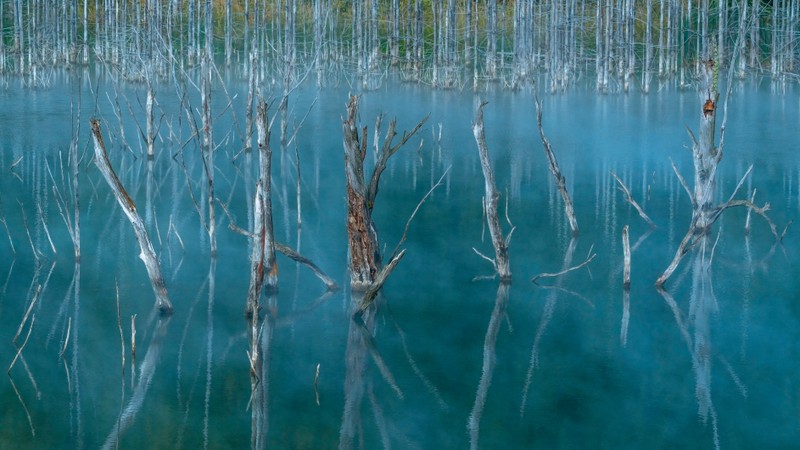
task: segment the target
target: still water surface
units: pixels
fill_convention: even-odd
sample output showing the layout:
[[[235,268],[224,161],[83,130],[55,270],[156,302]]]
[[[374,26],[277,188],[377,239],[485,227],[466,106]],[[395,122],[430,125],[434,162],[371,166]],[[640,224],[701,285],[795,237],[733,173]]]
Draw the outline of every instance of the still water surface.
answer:
[[[162,119],[155,162],[142,158],[137,122],[144,126],[144,85],[116,85],[125,129],[124,140],[114,110],[115,84],[102,76],[61,75],[48,90],[9,86],[0,92],[0,217],[7,222],[0,235],[0,367],[9,368],[18,350],[12,341],[33,298],[37,299],[16,343],[25,349],[1,384],[0,447],[34,448],[246,448],[254,442],[273,448],[785,448],[796,445],[800,420],[800,317],[797,232],[790,227],[783,245],[776,246],[765,223],[755,215],[749,237],[744,232],[746,210],[727,211],[714,230],[714,256],[688,255],[662,294],[652,286],[688,228],[692,206],[672,170],[671,161],[691,181],[691,158],[685,126],[694,127],[700,114],[697,94],[667,89],[647,95],[598,96],[588,89],[544,97],[544,126],[568,181],[582,234],[573,242],[538,136],[531,92],[484,92],[486,129],[502,206],[515,229],[510,247],[513,284],[473,279],[491,273],[491,266],[473,251],[493,252],[482,218],[483,179],[471,130],[475,101],[471,93],[434,91],[396,83],[362,95],[361,121],[372,131],[379,112],[398,119],[398,129],[409,129],[430,112],[428,123],[388,165],[374,215],[385,251],[392,251],[417,203],[448,168],[444,181],[420,210],[410,228],[404,258],[384,288],[380,305],[358,322],[350,319],[350,289],[329,293],[308,270],[279,255],[279,294],[265,300],[263,406],[252,403],[245,302],[249,278],[247,238],[227,229],[229,221],[217,207],[219,255],[214,260],[186,180],[200,204],[205,205],[201,162],[175,87],[166,82],[156,93]],[[343,286],[347,286],[344,181],[341,129],[348,89],[304,87],[290,97],[289,133],[303,123],[292,146],[281,150],[277,124],[273,130],[273,201],[276,239],[297,248]],[[798,92],[774,95],[768,85],[753,82],[737,87],[730,103],[725,155],[718,177],[718,201],[725,201],[750,164],[755,166],[738,197],[770,202],[779,233],[797,215],[800,199]],[[216,193],[240,226],[246,229],[257,161],[241,151],[246,85],[229,80],[230,101],[215,89]],[[153,296],[131,228],[92,161],[87,118],[100,117],[113,164],[146,221],[160,259],[175,312],[169,319],[152,314]],[[76,266],[69,236],[55,202],[54,181],[60,187],[80,101],[80,190],[82,261]],[[623,292],[621,230],[629,224],[634,247],[632,290]],[[651,231],[617,189],[611,171],[621,177],[658,227]],[[530,277],[581,263],[591,251],[598,256],[585,268],[531,284]],[[297,154],[300,162],[301,229],[297,227]],[[131,319],[135,314],[136,354],[131,354]]]

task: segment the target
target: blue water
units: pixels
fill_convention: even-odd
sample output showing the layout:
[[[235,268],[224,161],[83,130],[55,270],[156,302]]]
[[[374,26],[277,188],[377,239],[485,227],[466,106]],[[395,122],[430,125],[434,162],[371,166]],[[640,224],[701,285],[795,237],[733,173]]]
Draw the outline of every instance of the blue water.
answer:
[[[800,416],[797,367],[800,320],[796,229],[790,226],[783,243],[776,245],[765,222],[754,214],[751,233],[745,234],[746,209],[728,210],[709,236],[714,254],[690,253],[660,294],[653,283],[669,262],[690,223],[691,205],[669,162],[691,182],[692,161],[686,127],[695,128],[701,111],[697,93],[666,88],[649,94],[599,96],[589,89],[543,96],[544,129],[556,153],[576,207],[580,236],[574,243],[538,137],[531,92],[484,91],[487,139],[501,196],[501,212],[515,227],[509,250],[514,283],[504,288],[495,280],[473,280],[493,271],[473,250],[493,254],[482,216],[483,179],[471,127],[477,98],[470,92],[440,91],[394,83],[361,94],[361,122],[369,127],[370,153],[376,115],[384,112],[383,133],[394,116],[403,131],[430,113],[425,127],[389,162],[375,207],[375,221],[387,255],[394,249],[416,204],[447,169],[443,183],[420,209],[409,229],[405,256],[385,286],[377,306],[359,322],[352,321],[348,284],[341,121],[350,88],[302,86],[290,96],[289,133],[308,115],[291,147],[281,150],[277,117],[272,137],[275,236],[310,258],[344,289],[331,293],[306,269],[279,255],[279,293],[264,301],[261,341],[264,363],[258,385],[267,400],[252,402],[247,323],[243,315],[249,277],[247,238],[228,229],[229,221],[217,203],[219,256],[210,258],[208,238],[187,186],[202,206],[206,196],[199,151],[173,83],[163,80],[156,91],[161,123],[155,161],[148,167],[136,122],[143,127],[145,85],[121,83],[94,73],[57,74],[49,88],[30,89],[11,82],[0,94],[0,215],[10,230],[0,225],[0,367],[9,368],[18,350],[12,341],[31,301],[37,299],[16,343],[25,347],[1,384],[0,445],[27,448],[91,448],[106,445],[127,448],[242,448],[254,444],[275,448],[786,448],[795,445]],[[767,83],[753,81],[737,86],[730,99],[723,161],[718,174],[717,201],[725,201],[751,163],[755,167],[737,197],[771,203],[770,216],[781,233],[800,208],[797,92],[774,93]],[[215,86],[216,195],[243,229],[248,227],[248,200],[254,193],[256,161],[241,151],[246,85],[233,75],[225,86],[232,99]],[[131,228],[93,162],[87,118],[99,117],[114,168],[144,217],[165,275],[175,314],[161,319],[153,313],[154,297]],[[76,266],[68,231],[58,211],[51,173],[63,196],[69,183],[68,153],[80,103],[80,192],[82,261]],[[623,292],[621,230],[628,224],[634,249],[632,290]],[[618,190],[611,171],[619,175],[658,227],[651,232]],[[581,263],[590,252],[598,256],[585,268],[532,284],[530,277]],[[297,228],[297,154],[300,160],[301,228]],[[125,135],[123,142],[112,101],[118,94]],[[274,115],[281,91],[264,85]],[[131,354],[131,317],[136,314],[136,354]],[[188,88],[192,109],[200,106],[199,94]]]

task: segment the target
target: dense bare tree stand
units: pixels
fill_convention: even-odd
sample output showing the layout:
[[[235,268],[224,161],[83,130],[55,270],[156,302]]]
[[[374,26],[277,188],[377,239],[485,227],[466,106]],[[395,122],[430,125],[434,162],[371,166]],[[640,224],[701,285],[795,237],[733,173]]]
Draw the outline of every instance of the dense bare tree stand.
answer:
[[[345,156],[345,167],[347,183],[347,222],[350,280],[352,289],[366,291],[359,310],[361,310],[372,301],[383,283],[399,261],[404,256],[404,251],[392,255],[386,266],[382,265],[377,233],[372,221],[372,213],[378,192],[380,177],[386,167],[389,158],[394,154],[419,130],[428,118],[424,118],[409,132],[404,132],[399,142],[393,145],[393,141],[396,134],[396,120],[391,121],[382,144],[376,146],[380,149],[376,158],[376,164],[367,183],[364,172],[364,162],[367,152],[367,126],[359,129],[356,118],[358,111],[359,96],[351,96],[347,105],[347,117],[343,122],[343,144]]]
[[[135,204],[128,194],[111,166],[102,137],[99,121],[91,118],[90,125],[94,141],[95,163],[103,175],[107,183],[112,190],[116,199],[132,226],[141,250],[139,257],[144,263],[147,270],[156,299],[157,308],[163,313],[171,315],[172,309],[159,263],[144,223],[136,208]]]

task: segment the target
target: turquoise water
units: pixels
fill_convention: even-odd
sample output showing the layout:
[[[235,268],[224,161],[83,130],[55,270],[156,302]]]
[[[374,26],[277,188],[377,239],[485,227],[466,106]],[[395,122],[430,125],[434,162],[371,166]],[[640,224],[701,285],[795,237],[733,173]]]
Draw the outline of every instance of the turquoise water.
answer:
[[[377,113],[398,118],[398,130],[410,129],[429,112],[429,122],[388,164],[374,215],[387,254],[395,247],[416,204],[449,167],[443,183],[421,208],[409,230],[406,255],[385,286],[380,304],[359,322],[350,320],[341,128],[349,88],[300,88],[290,96],[289,133],[307,116],[292,147],[280,149],[278,126],[273,127],[273,201],[276,239],[297,248],[345,288],[331,293],[306,269],[279,255],[279,294],[265,300],[260,389],[265,402],[252,401],[247,323],[243,316],[249,276],[247,238],[229,230],[227,217],[217,206],[219,255],[214,261],[189,189],[205,204],[200,155],[174,85],[166,82],[157,89],[161,127],[153,164],[143,158],[137,123],[144,125],[144,85],[120,83],[96,74],[59,74],[48,89],[28,89],[13,84],[0,92],[0,216],[9,226],[0,228],[0,367],[9,368],[18,350],[12,341],[33,298],[37,299],[16,343],[26,347],[1,383],[0,446],[35,448],[200,448],[351,448],[786,448],[795,444],[800,416],[798,268],[796,229],[790,226],[783,244],[776,245],[764,221],[754,215],[750,235],[744,234],[745,209],[726,211],[710,239],[717,242],[708,270],[697,252],[686,257],[662,294],[652,284],[669,262],[690,222],[691,204],[671,169],[671,159],[689,181],[692,166],[685,127],[695,128],[700,111],[696,93],[665,89],[648,95],[597,96],[590,89],[543,97],[545,130],[558,157],[576,207],[581,236],[573,242],[539,141],[531,92],[484,92],[487,139],[504,212],[516,228],[510,246],[512,285],[473,278],[491,274],[491,266],[472,250],[492,254],[482,217],[483,180],[471,127],[476,99],[468,92],[435,91],[396,83],[362,94],[361,120],[372,133]],[[797,91],[775,94],[765,82],[738,85],[730,101],[724,158],[718,176],[718,201],[725,201],[750,164],[755,166],[738,197],[770,202],[779,233],[796,217],[800,201]],[[246,229],[257,164],[242,149],[245,83],[228,81],[229,100],[219,87],[214,91],[217,197],[228,206],[238,225]],[[112,162],[149,227],[175,310],[169,319],[152,314],[154,298],[130,227],[92,161],[87,118],[100,117]],[[53,178],[60,189],[81,90],[80,187],[82,261],[76,266],[68,233],[56,205]],[[658,227],[651,231],[619,193],[610,171],[619,174]],[[631,230],[633,278],[630,293],[623,292],[621,230],[627,224]],[[586,268],[531,284],[530,277],[581,263],[590,252],[598,254]],[[296,151],[300,161],[302,229],[297,226]],[[112,104],[117,90],[127,145],[123,141]],[[136,315],[136,354],[131,354],[131,316]],[[199,94],[189,91],[193,109],[199,106]],[[279,91],[264,87],[277,106]]]

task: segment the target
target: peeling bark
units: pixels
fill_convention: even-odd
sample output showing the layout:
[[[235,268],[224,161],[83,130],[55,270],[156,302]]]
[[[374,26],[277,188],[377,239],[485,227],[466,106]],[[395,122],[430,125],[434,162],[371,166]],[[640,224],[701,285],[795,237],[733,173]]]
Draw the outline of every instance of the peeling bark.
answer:
[[[380,150],[377,156],[375,166],[367,183],[364,172],[364,162],[367,151],[367,128],[363,127],[359,132],[356,118],[358,111],[358,96],[351,96],[347,106],[347,117],[343,122],[343,143],[345,158],[347,209],[347,224],[349,256],[348,266],[350,271],[351,287],[360,290],[368,289],[376,281],[382,265],[377,233],[371,216],[379,188],[380,177],[385,169],[389,158],[401,148],[422,126],[428,118],[423,119],[409,132],[404,132],[399,142],[393,145],[394,138],[397,134],[396,129],[396,120],[391,121],[382,145],[375,144]]]

